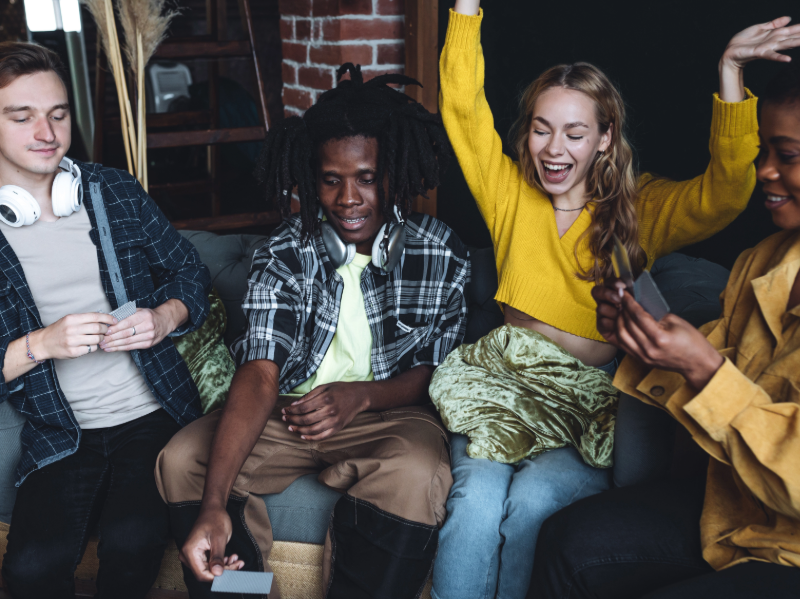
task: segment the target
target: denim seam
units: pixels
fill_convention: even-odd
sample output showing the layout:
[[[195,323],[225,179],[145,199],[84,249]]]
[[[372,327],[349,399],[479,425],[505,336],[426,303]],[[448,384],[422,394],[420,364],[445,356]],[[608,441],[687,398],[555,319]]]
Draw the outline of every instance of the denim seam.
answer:
[[[584,480],[580,487],[571,497],[569,501],[566,505],[570,505],[575,502],[575,497],[589,484],[589,480],[593,480],[605,470],[603,469],[596,468],[592,467],[595,471],[590,479]]]
[[[108,469],[108,464],[106,464],[96,485],[86,518],[84,520],[83,528],[81,532],[81,547],[83,544],[83,540],[86,540],[88,536],[87,531],[89,520],[97,498],[99,490],[102,485],[103,478]],[[83,550],[79,550],[73,565],[73,570],[74,572],[82,559],[85,548]]]
[[[231,495],[230,494],[228,500],[235,503],[240,502],[239,515],[243,528],[247,534],[256,551],[259,571],[264,572],[264,559],[261,550],[247,525],[245,517],[245,509],[246,505],[249,500],[249,497],[244,498],[244,502],[241,498]],[[261,595],[259,599],[268,599],[268,595]]]
[[[377,507],[370,503],[348,494],[346,494],[345,497],[352,500],[357,504],[361,504],[366,507],[383,516],[409,526],[425,529],[425,530],[436,529],[436,525],[426,525],[421,523],[417,523],[398,516],[396,516]]]
[[[569,599],[576,575],[584,570],[598,565],[615,563],[613,564],[637,563],[641,562],[670,564],[682,566],[693,569],[703,570],[692,565],[690,560],[678,558],[664,558],[633,556],[626,557],[620,556],[592,559],[591,560],[573,568],[570,574],[566,592],[563,596],[564,599]]]
[[[328,533],[331,541],[331,559],[329,579],[327,589],[325,589],[324,598],[322,599],[327,599],[334,580],[336,550],[336,542],[334,532],[334,510],[331,510],[331,513],[329,521],[329,529]]]

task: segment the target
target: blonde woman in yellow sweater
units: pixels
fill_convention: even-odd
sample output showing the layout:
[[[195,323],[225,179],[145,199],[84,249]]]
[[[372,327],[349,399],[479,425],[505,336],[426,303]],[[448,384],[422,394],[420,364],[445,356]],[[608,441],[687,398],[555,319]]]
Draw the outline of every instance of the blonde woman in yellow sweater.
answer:
[[[624,136],[624,104],[618,92],[599,69],[584,63],[552,67],[531,84],[523,96],[516,143],[518,162],[504,155],[484,92],[484,63],[480,41],[481,14],[478,0],[457,0],[450,22],[440,64],[441,80],[440,111],[460,164],[492,237],[500,283],[496,299],[504,306],[505,323],[531,329],[551,339],[587,365],[614,375],[616,350],[597,332],[591,288],[611,274],[610,253],[614,233],[624,242],[637,270],[651,267],[656,258],[703,239],[724,228],[744,209],[756,183],[753,162],[758,150],[756,99],[742,85],[743,64],[759,57],[778,59],[777,51],[799,45],[797,28],[787,28],[788,18],[749,28],[733,37],[720,63],[720,92],[713,100],[709,166],[705,173],[689,181],[674,182],[634,173],[631,149]],[[453,435],[451,459],[454,483],[447,503],[448,518],[440,534],[440,547],[435,565],[432,596],[436,599],[487,598],[522,599],[528,590],[537,535],[542,522],[559,508],[610,487],[610,471],[588,467],[573,446],[555,449],[513,465],[467,457],[467,437]]]

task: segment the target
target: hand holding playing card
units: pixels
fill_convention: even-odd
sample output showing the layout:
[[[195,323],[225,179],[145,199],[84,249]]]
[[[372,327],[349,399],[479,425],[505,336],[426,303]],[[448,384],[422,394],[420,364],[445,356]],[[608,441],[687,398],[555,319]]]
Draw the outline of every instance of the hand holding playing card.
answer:
[[[99,348],[107,352],[146,349],[157,345],[188,318],[188,311],[183,303],[175,299],[171,299],[155,309],[143,308],[137,308],[134,314],[120,321],[109,328]]]
[[[699,391],[703,389],[723,363],[723,358],[710,343],[703,334],[690,324],[674,314],[667,314],[659,321],[655,320],[626,290],[623,294],[614,323],[614,330],[610,340],[613,344],[646,365],[665,370],[677,372],[685,377],[691,386]],[[600,311],[598,306],[598,321]]]

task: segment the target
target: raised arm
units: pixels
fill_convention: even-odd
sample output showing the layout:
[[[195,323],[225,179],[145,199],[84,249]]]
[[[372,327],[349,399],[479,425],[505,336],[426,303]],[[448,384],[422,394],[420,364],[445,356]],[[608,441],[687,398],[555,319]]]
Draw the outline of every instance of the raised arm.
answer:
[[[642,176],[640,198],[637,206],[640,223],[640,238],[651,264],[656,258],[707,238],[726,227],[745,209],[755,185],[755,170],[753,162],[758,153],[757,99],[744,87],[743,70],[747,63],[760,58],[787,63],[791,58],[778,52],[800,45],[800,25],[788,27],[789,17],[783,17],[770,22],[750,27],[735,35],[729,43],[719,63],[720,93],[714,96],[710,142],[710,163],[703,174],[690,180],[678,182],[652,178],[648,175]]]
[[[264,428],[277,400],[280,369],[274,362],[267,360],[257,360],[245,364],[236,371],[212,444],[200,513],[181,550],[180,559],[200,581],[211,582],[215,576],[221,575],[226,564],[225,548],[232,534],[232,524],[226,509],[228,497],[238,474]]]
[[[503,154],[502,142],[494,127],[494,120],[484,92],[484,61],[480,38],[481,17],[478,0],[458,0],[455,10],[451,10],[447,34],[440,62],[440,87],[439,104],[441,115],[449,137],[467,182],[491,234],[495,237],[495,224],[502,221],[502,214],[510,197],[517,198],[516,194],[505,194],[507,184],[518,179],[516,166],[511,159]]]

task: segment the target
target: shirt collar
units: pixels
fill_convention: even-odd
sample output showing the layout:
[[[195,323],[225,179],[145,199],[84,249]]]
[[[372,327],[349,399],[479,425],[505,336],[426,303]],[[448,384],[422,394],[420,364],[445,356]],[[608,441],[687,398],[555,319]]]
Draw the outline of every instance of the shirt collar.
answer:
[[[800,235],[798,235],[777,265],[764,275],[752,280],[755,296],[768,327],[777,341],[781,340],[783,333],[783,325],[782,320],[785,313],[792,287],[800,269]],[[800,316],[800,305],[789,312]]]

